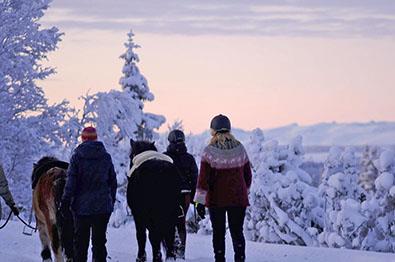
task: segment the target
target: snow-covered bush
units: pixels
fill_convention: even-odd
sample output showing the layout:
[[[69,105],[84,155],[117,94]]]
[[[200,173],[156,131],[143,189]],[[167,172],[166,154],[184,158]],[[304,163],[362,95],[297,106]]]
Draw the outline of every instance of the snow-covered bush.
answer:
[[[261,157],[249,156],[253,160],[252,164],[255,168],[251,190],[249,196],[251,205],[247,210],[245,225],[247,238],[256,241],[261,241],[275,243],[284,243],[302,245],[316,245],[316,236],[323,226],[322,201],[318,198],[317,189],[311,186],[311,177],[299,167],[303,153],[302,141],[301,137],[297,137],[289,146],[280,146],[277,141],[273,140],[263,142],[261,133],[256,131],[247,145],[254,145],[249,151],[250,153],[257,152]]]
[[[395,152],[391,150],[385,150],[380,155],[375,164],[380,173],[375,182],[376,193],[373,198],[363,203],[364,212],[369,216],[369,221],[371,226],[363,243],[363,249],[378,251],[391,252],[395,252],[395,216],[394,212],[395,208],[395,185],[394,181],[395,171]]]
[[[354,148],[349,147],[343,151],[339,148],[332,148],[325,164],[324,178],[319,188],[319,193],[325,202],[324,206],[325,212],[325,225],[324,232],[320,233],[319,240],[320,244],[332,247],[336,247],[359,248],[364,235],[367,219],[362,213],[361,206],[361,202],[366,199],[366,194],[357,182],[360,170],[359,161]],[[335,174],[332,170],[336,170]]]

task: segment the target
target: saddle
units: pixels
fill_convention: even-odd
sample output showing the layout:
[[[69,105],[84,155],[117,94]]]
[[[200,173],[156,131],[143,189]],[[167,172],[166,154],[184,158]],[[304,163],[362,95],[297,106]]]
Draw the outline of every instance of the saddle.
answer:
[[[48,162],[41,165],[34,164],[34,167],[32,175],[32,188],[33,190],[36,186],[40,177],[52,168],[57,167],[63,169],[68,169],[69,163],[62,161],[58,160],[54,160],[49,162]]]

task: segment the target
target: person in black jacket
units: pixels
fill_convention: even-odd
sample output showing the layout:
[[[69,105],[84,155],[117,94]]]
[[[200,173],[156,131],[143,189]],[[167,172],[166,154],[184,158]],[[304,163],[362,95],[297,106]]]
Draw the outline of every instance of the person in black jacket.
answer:
[[[106,151],[102,142],[97,141],[96,129],[92,127],[86,127],[82,133],[82,143],[75,150],[71,158],[69,167],[67,173],[67,179],[61,205],[61,212],[66,215],[71,208],[74,218],[75,224],[74,253],[75,257],[74,262],[86,262],[90,236],[92,230],[92,260],[96,262],[101,262],[106,261],[107,254],[106,245],[106,231],[110,216],[113,210],[116,196],[117,182],[114,168],[111,157]]]
[[[185,137],[184,133],[180,130],[177,129],[170,132],[168,136],[169,145],[166,152],[164,153],[172,158],[181,175],[182,181],[182,191],[180,202],[180,206],[182,206],[184,215],[178,219],[176,227],[180,238],[181,243],[176,253],[177,253],[178,258],[185,259],[186,231],[186,215],[192,199],[193,200],[195,193],[198,174],[198,169],[197,165],[193,156],[187,152],[187,148],[185,144]]]

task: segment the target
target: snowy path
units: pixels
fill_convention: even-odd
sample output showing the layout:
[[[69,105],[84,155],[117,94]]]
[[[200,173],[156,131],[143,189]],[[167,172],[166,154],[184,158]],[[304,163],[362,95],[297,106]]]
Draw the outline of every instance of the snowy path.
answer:
[[[395,254],[389,254],[348,250],[321,248],[312,248],[247,242],[247,261],[252,262],[357,262],[395,262]],[[0,262],[37,262],[41,261],[39,256],[40,252],[40,244],[37,233],[32,236],[27,236],[22,234],[23,227],[21,223],[15,222],[10,222],[5,229],[0,230]],[[110,261],[120,261],[118,262],[134,261],[136,252],[136,243],[134,235],[134,225],[132,224],[119,229],[110,228],[108,232],[108,245]],[[212,261],[211,236],[193,235],[188,235],[187,261],[196,262]],[[228,236],[227,241],[227,253],[228,261],[232,261],[232,253],[230,240]],[[147,254],[151,251],[147,247]]]

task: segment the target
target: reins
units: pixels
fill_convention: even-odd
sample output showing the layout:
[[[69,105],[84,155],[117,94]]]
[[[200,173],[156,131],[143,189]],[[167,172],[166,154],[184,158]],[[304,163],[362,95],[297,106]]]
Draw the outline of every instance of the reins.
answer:
[[[35,231],[37,231],[37,227],[33,227],[26,222],[18,215],[19,216],[16,216],[25,226]],[[12,213],[12,211],[11,211],[8,216],[4,224],[0,226],[0,230],[4,228],[5,228],[6,224],[7,225],[10,220]]]
[[[20,217],[19,216],[18,214],[17,218],[27,227],[35,231],[37,231],[37,227],[33,227],[26,222]]]
[[[8,216],[8,217],[3,225],[0,226],[0,230],[4,228],[8,223],[11,217],[12,213],[11,211],[9,215]]]

